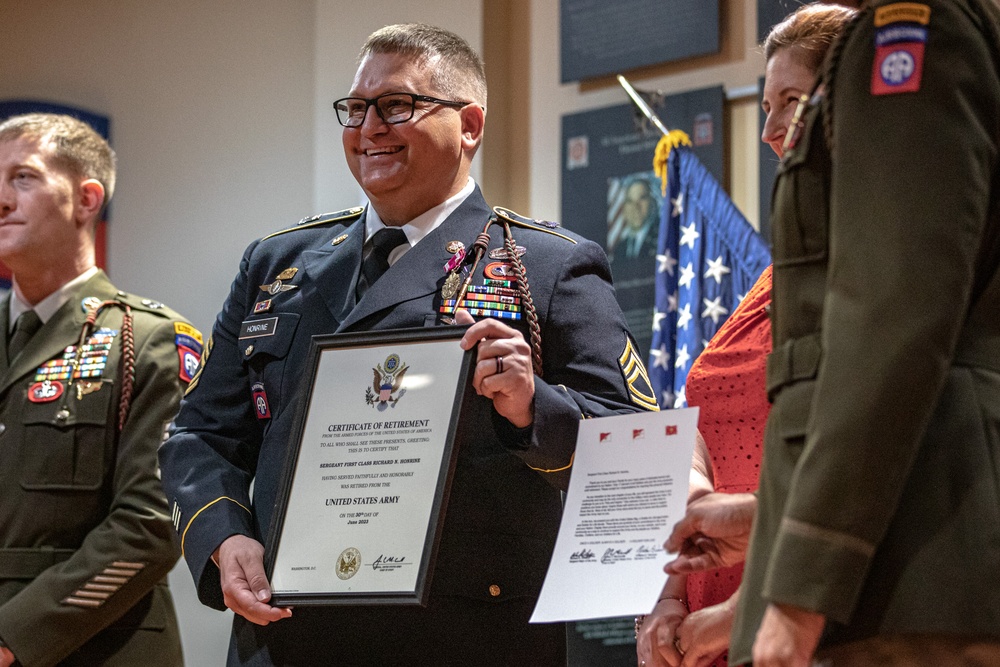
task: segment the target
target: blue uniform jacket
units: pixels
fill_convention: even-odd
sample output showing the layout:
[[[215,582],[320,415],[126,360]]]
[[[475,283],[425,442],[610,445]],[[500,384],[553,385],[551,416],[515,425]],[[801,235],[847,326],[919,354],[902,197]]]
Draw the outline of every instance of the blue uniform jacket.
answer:
[[[250,244],[213,332],[202,367],[183,402],[171,437],[159,451],[164,487],[171,502],[184,556],[194,576],[200,599],[210,607],[224,608],[218,571],[209,556],[227,536],[240,533],[263,541],[269,529],[288,446],[294,437],[295,403],[306,368],[311,335],[439,325],[439,309],[449,241],[461,241],[469,249],[492,214],[478,189],[440,226],[411,249],[356,303],[355,292],[365,234],[364,216],[360,209],[300,225]],[[475,598],[490,602],[537,595],[551,554],[561,512],[560,490],[567,487],[579,419],[639,410],[648,391],[641,373],[634,373],[637,357],[613,291],[607,258],[600,247],[571,233],[522,221],[512,227],[517,244],[525,248],[524,262],[542,332],[544,381],[536,377],[533,428],[520,432],[494,411],[490,400],[477,396],[464,407],[456,442],[459,452],[431,594]],[[273,336],[239,340],[243,322],[277,317]],[[262,382],[269,403],[270,419],[259,419],[254,410],[251,386]],[[271,295],[262,290],[289,268],[299,269],[286,283],[296,288]],[[490,249],[502,247],[502,227],[492,226]],[[271,298],[270,312],[254,314],[255,303]],[[297,618],[273,624],[293,634]],[[476,270],[475,284],[483,284],[486,257]],[[512,323],[528,336],[524,321]],[[385,608],[387,620],[396,609]]]

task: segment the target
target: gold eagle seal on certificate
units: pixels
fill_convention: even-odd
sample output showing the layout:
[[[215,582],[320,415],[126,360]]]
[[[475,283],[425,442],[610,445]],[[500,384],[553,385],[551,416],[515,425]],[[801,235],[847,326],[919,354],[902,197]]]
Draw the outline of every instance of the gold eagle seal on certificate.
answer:
[[[338,558],[336,564],[336,575],[342,580],[346,580],[351,578],[357,573],[360,568],[361,562],[361,555],[358,549],[353,547],[349,547],[342,552]]]
[[[373,382],[371,386],[366,388],[366,393],[365,397],[366,403],[382,411],[389,407],[394,407],[399,400],[406,393],[406,389],[402,387],[404,377],[409,366],[401,362],[399,355],[391,353],[382,364],[378,364],[373,369]]]

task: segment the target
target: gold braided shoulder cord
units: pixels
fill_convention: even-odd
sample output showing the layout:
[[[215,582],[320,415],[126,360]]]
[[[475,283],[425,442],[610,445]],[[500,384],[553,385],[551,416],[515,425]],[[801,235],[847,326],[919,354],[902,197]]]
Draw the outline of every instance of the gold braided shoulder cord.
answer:
[[[67,388],[67,396],[75,378],[75,374],[80,365],[84,346],[87,340],[93,333],[98,315],[105,307],[115,307],[123,310],[123,317],[121,329],[122,360],[121,365],[121,393],[118,413],[119,417],[117,426],[119,434],[123,430],[130,408],[135,382],[135,352],[132,311],[129,305],[115,300],[106,300],[89,312],[81,332],[76,348]]]
[[[533,371],[539,378],[543,378],[541,336],[537,313],[530,292],[526,270],[517,252],[510,225],[506,221],[500,222],[497,216],[493,215],[473,244],[474,256],[471,268],[455,298],[455,308],[465,298],[476,270],[490,243],[489,227],[495,224],[502,224],[504,232],[504,242],[506,251],[517,279],[517,287],[523,306],[529,329]]]

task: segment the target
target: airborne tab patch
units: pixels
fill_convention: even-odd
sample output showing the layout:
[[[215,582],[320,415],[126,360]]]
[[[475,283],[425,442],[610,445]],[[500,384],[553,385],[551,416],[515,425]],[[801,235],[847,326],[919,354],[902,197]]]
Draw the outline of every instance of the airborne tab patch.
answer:
[[[931,10],[927,4],[904,2],[899,2],[877,8],[875,13],[874,24],[876,28],[895,23],[917,23],[923,25],[929,25]]]
[[[174,325],[175,334],[188,336],[196,340],[199,344],[203,344],[203,338],[201,332],[191,325],[181,322],[175,322]]]

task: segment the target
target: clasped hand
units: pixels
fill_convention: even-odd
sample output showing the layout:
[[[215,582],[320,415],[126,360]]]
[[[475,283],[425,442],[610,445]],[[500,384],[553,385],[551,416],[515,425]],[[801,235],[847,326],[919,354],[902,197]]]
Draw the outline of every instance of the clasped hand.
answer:
[[[467,311],[459,309],[456,314],[456,323],[471,326],[460,341],[461,348],[468,351],[478,344],[476,363],[472,383],[475,390],[478,394],[492,400],[496,411],[518,428],[524,428],[533,424],[534,374],[531,357],[531,349],[520,332],[494,319],[487,319],[477,322]]]
[[[751,494],[730,494],[714,492],[703,495],[689,504],[684,518],[676,524],[664,546],[669,553],[679,553],[677,558],[666,565],[664,569],[669,574],[681,574],[736,565],[745,559],[753,519],[756,509],[756,497]]]

